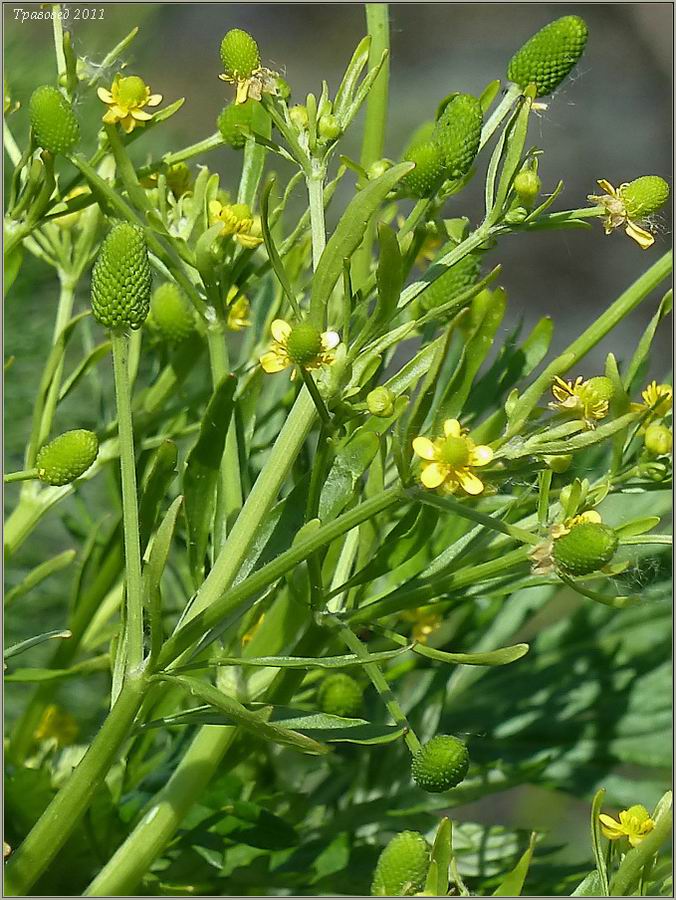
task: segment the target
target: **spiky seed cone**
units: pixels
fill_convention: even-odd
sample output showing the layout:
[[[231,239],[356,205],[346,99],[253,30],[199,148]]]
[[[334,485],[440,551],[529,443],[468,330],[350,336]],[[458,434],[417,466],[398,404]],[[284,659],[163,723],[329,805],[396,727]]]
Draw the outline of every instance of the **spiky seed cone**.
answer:
[[[233,148],[240,149],[245,146],[247,134],[251,132],[253,107],[254,100],[249,99],[243,103],[226,105],[217,119],[217,126],[224,140]]]
[[[43,85],[35,90],[30,98],[29,107],[30,122],[37,144],[53,154],[66,154],[76,145],[80,137],[80,128],[76,117],[71,106],[58,89],[48,85]]]
[[[148,316],[152,278],[145,239],[142,231],[138,226],[127,223],[119,223],[113,227],[101,245],[92,274],[91,299],[94,316],[105,327],[113,329],[127,326],[133,329],[139,328]]]
[[[621,187],[620,195],[625,207],[629,219],[639,219],[656,212],[664,206],[670,197],[670,187],[662,177],[654,176],[643,176]]]
[[[86,472],[96,459],[98,452],[98,440],[96,434],[83,428],[63,433],[47,444],[42,447],[37,455],[36,464],[39,480],[49,485],[60,486],[68,484]]]
[[[436,192],[444,176],[445,170],[444,159],[436,143],[430,140],[409,148],[404,157],[404,161],[414,162],[416,167],[402,179],[402,184],[408,193],[417,198],[430,197]]]
[[[348,675],[341,673],[327,676],[319,689],[318,698],[320,709],[327,714],[346,717],[353,717],[358,715],[362,707],[362,690],[359,684]]]
[[[509,79],[522,88],[526,88],[531,82],[536,84],[538,98],[550,94],[565,78],[571,71],[583,53],[587,41],[588,31],[585,21],[577,16],[564,16],[552,22],[533,35],[514,55],[510,61],[507,72]]]
[[[150,312],[146,321],[147,326],[160,338],[171,343],[179,343],[191,335],[195,329],[195,320],[193,310],[190,304],[179,287],[171,282],[160,286],[153,292],[150,303]]]
[[[433,138],[441,153],[447,170],[448,177],[457,178],[468,172],[478,152],[483,121],[482,109],[478,99],[468,94],[457,94],[446,106],[435,127]]]
[[[556,564],[565,575],[582,576],[598,570],[611,560],[618,546],[618,537],[613,529],[600,523],[586,522],[574,526],[570,531],[554,541],[553,557]]]
[[[294,363],[302,366],[313,362],[322,350],[322,341],[320,332],[316,327],[307,322],[301,322],[293,327],[287,339],[287,353]]]
[[[381,853],[375,870],[371,890],[371,896],[413,896],[423,889],[430,861],[430,848],[423,836],[419,833],[411,831],[404,831],[393,838]]]
[[[601,401],[610,402],[615,394],[615,389],[612,381],[607,376],[595,376],[588,380],[584,387],[584,394],[596,401]]]
[[[226,33],[222,41],[220,49],[221,60],[226,74],[232,77],[248,78],[262,65],[258,45],[254,38],[248,33],[240,29],[232,29]]]
[[[412,776],[416,783],[427,792],[438,793],[446,791],[458,785],[466,776],[469,766],[469,755],[466,744],[456,737],[448,735],[438,735],[433,738],[414,756],[412,764]]]
[[[428,311],[449,301],[476,283],[480,270],[481,263],[478,255],[469,254],[452,266],[429,285],[419,296],[419,302],[422,309]],[[448,244],[441,250],[441,256],[450,251],[456,245]]]

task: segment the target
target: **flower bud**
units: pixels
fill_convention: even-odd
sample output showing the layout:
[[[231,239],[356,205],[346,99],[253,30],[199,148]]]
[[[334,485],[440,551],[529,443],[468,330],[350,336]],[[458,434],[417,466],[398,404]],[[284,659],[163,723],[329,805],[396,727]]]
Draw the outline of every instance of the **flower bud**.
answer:
[[[366,402],[368,410],[372,415],[385,418],[390,417],[394,412],[394,402],[396,398],[395,394],[390,390],[383,386],[379,386],[372,391],[367,395]]]
[[[261,65],[261,59],[257,43],[251,35],[240,29],[231,29],[223,38],[220,49],[220,54],[225,73],[230,77],[249,78]]]
[[[371,891],[371,896],[413,896],[423,889],[430,860],[430,849],[424,837],[419,833],[411,831],[404,831],[393,838],[381,853],[375,871]]]
[[[309,120],[306,106],[298,104],[290,108],[289,112],[289,116],[292,123],[299,131],[307,130]]]
[[[668,184],[662,177],[652,175],[640,177],[631,182],[620,187],[619,192],[629,219],[640,219],[656,212],[666,204],[670,195],[670,189]]]
[[[531,169],[526,169],[518,173],[515,178],[513,184],[517,197],[518,203],[527,209],[532,207],[541,190],[541,180],[535,171]]]
[[[478,99],[468,94],[458,94],[448,103],[435,126],[433,138],[441,153],[447,170],[448,177],[457,178],[468,172],[478,152],[483,121],[481,105]]]
[[[41,448],[37,455],[36,466],[39,480],[49,485],[62,486],[70,483],[86,472],[96,459],[98,452],[98,440],[96,434],[87,430],[79,429],[65,432]]]
[[[410,147],[404,157],[404,161],[409,161],[415,163],[415,168],[403,178],[401,183],[408,193],[417,198],[431,197],[436,192],[440,185],[445,173],[444,159],[438,146],[432,140]]]
[[[565,78],[571,71],[583,53],[587,40],[588,30],[584,21],[579,16],[565,16],[554,21],[540,30],[525,43],[510,60],[507,73],[510,80],[524,89],[531,83],[536,83],[538,98],[550,94]]]
[[[618,539],[614,530],[604,524],[593,522],[584,522],[573,527],[565,534],[555,540],[553,548],[553,558],[558,568],[567,575],[582,576],[597,571],[611,560],[618,546]]]
[[[246,142],[247,135],[251,133],[253,105],[255,101],[248,99],[243,103],[237,104],[233,103],[224,107],[217,120],[217,126],[224,140],[232,147],[236,149],[242,149]]]
[[[571,454],[563,454],[559,455],[544,456],[544,460],[548,467],[556,474],[561,474],[567,471],[572,463],[573,458]]]
[[[647,427],[644,437],[644,443],[646,450],[657,456],[665,455],[670,453],[672,449],[673,441],[672,433],[670,429],[658,422],[653,422]]]
[[[379,159],[370,164],[367,170],[367,175],[369,180],[374,180],[380,177],[392,167],[392,163],[386,159]]]
[[[79,124],[71,106],[58,89],[48,85],[43,85],[35,90],[30,99],[29,106],[30,122],[37,144],[53,154],[67,154],[79,142],[80,134]]]
[[[340,135],[342,130],[339,122],[336,116],[332,114],[325,114],[320,117],[318,123],[318,132],[321,139],[326,142],[330,142],[336,140]]]
[[[363,693],[360,685],[348,675],[340,673],[327,676],[322,683],[318,693],[318,701],[320,709],[325,713],[343,717],[355,717],[360,713],[362,706]]]
[[[160,338],[170,343],[179,343],[191,335],[195,329],[195,321],[193,309],[181,290],[176,284],[167,283],[158,287],[153,293],[150,303],[150,312],[146,321],[147,326]]]
[[[144,235],[140,227],[127,223],[119,223],[113,227],[101,245],[92,274],[91,299],[94,316],[105,327],[113,329],[127,326],[136,329],[140,327],[148,314],[149,308],[152,277]]]
[[[438,735],[433,738],[414,756],[412,764],[412,775],[415,782],[424,790],[431,793],[440,793],[455,787],[465,779],[469,766],[469,755],[466,744],[455,736],[445,735]]]

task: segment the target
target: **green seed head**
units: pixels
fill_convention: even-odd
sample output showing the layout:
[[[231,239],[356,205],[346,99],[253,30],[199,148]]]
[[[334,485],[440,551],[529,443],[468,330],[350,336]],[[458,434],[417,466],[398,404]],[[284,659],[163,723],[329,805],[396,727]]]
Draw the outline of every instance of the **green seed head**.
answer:
[[[448,177],[457,178],[468,172],[478,152],[483,119],[481,106],[478,99],[468,94],[457,94],[446,106],[435,127],[433,138],[441,153],[447,170]]]
[[[30,123],[37,143],[46,150],[53,154],[65,154],[72,150],[79,140],[80,136],[79,124],[71,106],[58,89],[47,85],[36,88],[31,97],[29,104]]]
[[[322,350],[322,344],[321,335],[317,328],[307,322],[303,322],[294,326],[289,334],[287,342],[287,352],[292,361],[298,365],[303,366],[313,362]]]
[[[98,452],[98,440],[96,434],[87,430],[79,429],[65,432],[41,448],[37,456],[36,465],[39,480],[47,484],[58,486],[69,484],[87,471],[96,459]]]
[[[442,462],[453,467],[458,468],[466,466],[469,461],[469,449],[467,443],[463,438],[450,436],[444,439],[440,452],[439,457]]]
[[[519,203],[527,209],[531,208],[541,189],[541,180],[534,170],[525,170],[518,173],[515,178],[513,184]]]
[[[369,412],[373,415],[386,418],[391,416],[394,411],[394,402],[396,398],[395,394],[386,387],[381,386],[376,388],[367,395],[366,401]]]
[[[409,148],[404,157],[405,161],[415,162],[415,168],[402,179],[402,184],[409,194],[417,198],[431,197],[437,190],[444,176],[445,170],[444,160],[438,145],[431,140]]]
[[[362,709],[362,700],[363,694],[362,689],[358,683],[348,675],[341,673],[327,676],[322,683],[318,693],[319,709],[328,714],[345,717],[356,717]]]
[[[424,790],[431,793],[440,793],[455,787],[465,779],[469,766],[469,754],[465,743],[456,737],[447,735],[438,735],[433,738],[414,756],[412,764],[412,776],[416,783]]]
[[[658,176],[643,176],[621,187],[620,195],[629,219],[639,219],[650,215],[656,212],[664,206],[670,197],[670,188],[666,181]]]
[[[418,297],[422,308],[427,311],[445,304],[476,283],[480,270],[480,255],[471,254],[466,256],[433,281]],[[439,253],[443,256],[454,248],[455,244],[447,244]]]
[[[652,454],[659,456],[665,455],[670,453],[673,445],[673,437],[670,429],[658,422],[653,422],[647,427],[644,437],[644,442],[646,449]]]
[[[604,376],[597,376],[588,380],[584,386],[584,396],[597,402],[610,402],[615,394],[615,389],[611,380]]]
[[[613,529],[600,523],[584,522],[573,527],[570,531],[554,541],[553,552],[553,558],[558,567],[566,574],[574,576],[586,575],[601,568],[611,560],[617,548],[618,542],[617,535]]]
[[[414,896],[423,889],[430,860],[430,848],[423,836],[419,833],[411,831],[404,831],[393,838],[383,850],[378,860],[371,889],[371,896]]]
[[[244,103],[236,104],[232,103],[223,109],[217,120],[217,126],[224,140],[233,148],[240,149],[244,147],[247,135],[251,133],[253,108],[254,100],[248,99]]]
[[[149,90],[141,77],[132,75],[119,78],[117,85],[117,91],[121,106],[132,108],[141,104],[145,101]]]
[[[126,223],[119,223],[113,227],[102,244],[92,274],[91,299],[94,316],[104,326],[111,329],[123,327],[139,328],[148,314],[149,308],[152,277],[144,235],[140,227]]]
[[[257,43],[251,35],[240,29],[232,29],[223,38],[220,49],[220,54],[225,73],[230,77],[249,78],[254,71],[261,67],[261,59]]]
[[[538,98],[550,94],[564,79],[571,71],[583,53],[587,40],[588,30],[584,21],[579,16],[565,16],[554,21],[540,30],[523,45],[510,60],[507,73],[510,80],[524,89],[531,83],[536,83]]]
[[[192,308],[178,286],[172,283],[167,283],[157,288],[153,293],[150,303],[150,311],[146,323],[157,336],[171,343],[177,343],[184,340],[192,334],[195,328],[195,320]]]

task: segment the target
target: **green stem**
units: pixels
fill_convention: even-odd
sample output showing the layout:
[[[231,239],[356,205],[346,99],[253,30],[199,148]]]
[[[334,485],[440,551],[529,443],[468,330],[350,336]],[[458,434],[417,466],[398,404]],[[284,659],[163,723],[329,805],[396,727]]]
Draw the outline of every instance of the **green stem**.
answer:
[[[314,403],[323,426],[329,432],[333,432],[333,426],[332,419],[311,373],[299,366],[299,370],[304,383]]]
[[[127,679],[113,708],[81,761],[64,787],[59,791],[28,835],[8,861],[6,868],[5,889],[10,896],[24,896],[58,853],[81,818],[127,737],[132,724],[145,696],[146,679],[137,675]]]
[[[137,175],[140,180],[156,172],[164,166],[171,166],[222,146],[225,142],[220,133],[216,132],[208,137],[179,151],[168,154],[161,158],[138,169]]]
[[[510,112],[516,99],[521,94],[521,90],[516,84],[510,84],[502,99],[482,128],[480,140],[480,149],[487,143]]]
[[[143,665],[143,603],[135,458],[128,365],[129,334],[115,330],[111,333],[119,439],[122,493],[125,559],[126,609],[127,673],[133,673]]]
[[[52,14],[53,34],[58,76],[60,77],[66,74],[66,63],[63,45],[63,31],[61,15],[60,16],[61,6],[57,3],[51,4]]]
[[[36,468],[32,468],[4,475],[4,483],[10,483],[22,481],[33,480],[38,477]]]

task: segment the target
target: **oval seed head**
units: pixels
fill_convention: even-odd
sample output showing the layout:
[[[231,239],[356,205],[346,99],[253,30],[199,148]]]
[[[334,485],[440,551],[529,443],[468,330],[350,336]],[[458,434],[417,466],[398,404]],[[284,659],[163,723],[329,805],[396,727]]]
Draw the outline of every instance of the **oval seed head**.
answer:
[[[519,172],[516,176],[513,184],[519,204],[529,210],[541,191],[541,180],[535,171],[530,169]]]
[[[368,410],[374,416],[388,418],[394,413],[394,404],[396,397],[394,393],[389,389],[383,386],[379,386],[373,390],[367,395],[366,402]]]
[[[419,301],[422,309],[428,311],[448,302],[476,283],[479,275],[481,263],[479,254],[469,254],[448,269],[431,283],[419,296]],[[439,252],[442,256],[454,248],[455,244],[448,244]]]
[[[588,399],[597,402],[610,402],[615,394],[615,389],[612,381],[605,376],[596,376],[588,380],[584,385],[582,391],[584,395],[584,399]]]
[[[447,177],[458,178],[468,172],[478,152],[483,121],[482,109],[478,99],[468,94],[457,94],[446,106],[435,127],[433,138],[441,153],[447,170]]]
[[[371,890],[371,896],[413,896],[423,889],[430,861],[430,848],[423,836],[419,833],[411,831],[404,831],[393,838],[381,853],[375,870]]]
[[[167,283],[160,286],[153,292],[150,303],[150,311],[146,323],[157,336],[171,343],[179,343],[191,335],[195,329],[195,321],[193,309],[181,290],[176,284]]]
[[[417,198],[431,197],[436,192],[442,181],[445,173],[444,159],[440,150],[436,143],[432,141],[428,141],[409,147],[403,160],[415,163],[415,168],[402,179],[402,184],[409,194]]]
[[[88,430],[78,429],[63,433],[41,448],[37,455],[36,464],[39,480],[49,485],[62,486],[70,483],[86,472],[96,459],[98,452],[98,440],[96,434]]]
[[[553,546],[553,559],[563,573],[574,576],[582,576],[598,570],[611,560],[618,546],[618,537],[613,529],[601,523],[584,522],[575,526],[567,533],[556,539]]]
[[[322,341],[320,332],[316,327],[307,322],[301,322],[293,327],[287,339],[287,354],[296,365],[304,366],[314,361],[322,350]]]
[[[670,429],[658,422],[653,422],[647,427],[644,437],[644,444],[647,450],[652,454],[659,456],[665,455],[671,452],[673,444],[673,438]]]
[[[416,783],[424,790],[431,793],[440,793],[455,787],[465,779],[469,766],[469,754],[466,744],[456,737],[447,735],[438,735],[433,738],[414,756],[412,764],[412,776]]]
[[[37,144],[53,154],[66,154],[76,145],[80,137],[80,128],[76,117],[71,106],[58,89],[48,85],[43,85],[35,90],[30,98],[29,107],[30,122]]]
[[[148,316],[152,277],[144,235],[140,227],[127,223],[119,223],[113,227],[101,245],[92,274],[91,299],[94,316],[105,327],[113,329],[127,326],[137,330]]]
[[[666,181],[658,176],[644,176],[620,187],[619,192],[629,219],[639,219],[650,215],[656,212],[664,206],[670,197],[670,188]]]
[[[363,694],[360,685],[348,675],[341,673],[327,676],[322,683],[318,695],[320,709],[327,714],[345,717],[355,717],[361,712]]]
[[[251,133],[253,106],[254,100],[248,99],[244,103],[238,104],[232,103],[224,107],[217,120],[217,126],[224,140],[232,147],[236,149],[242,149],[246,142],[247,135]]]
[[[589,31],[584,20],[577,16],[566,16],[553,21],[535,34],[515,53],[509,63],[507,73],[509,79],[523,89],[533,82],[537,88],[537,96],[541,97],[551,93],[572,70],[584,51]]]
[[[255,71],[261,67],[261,60],[258,45],[254,38],[248,33],[240,29],[232,29],[226,33],[221,43],[220,54],[225,73],[229,76],[237,78],[249,78]]]

